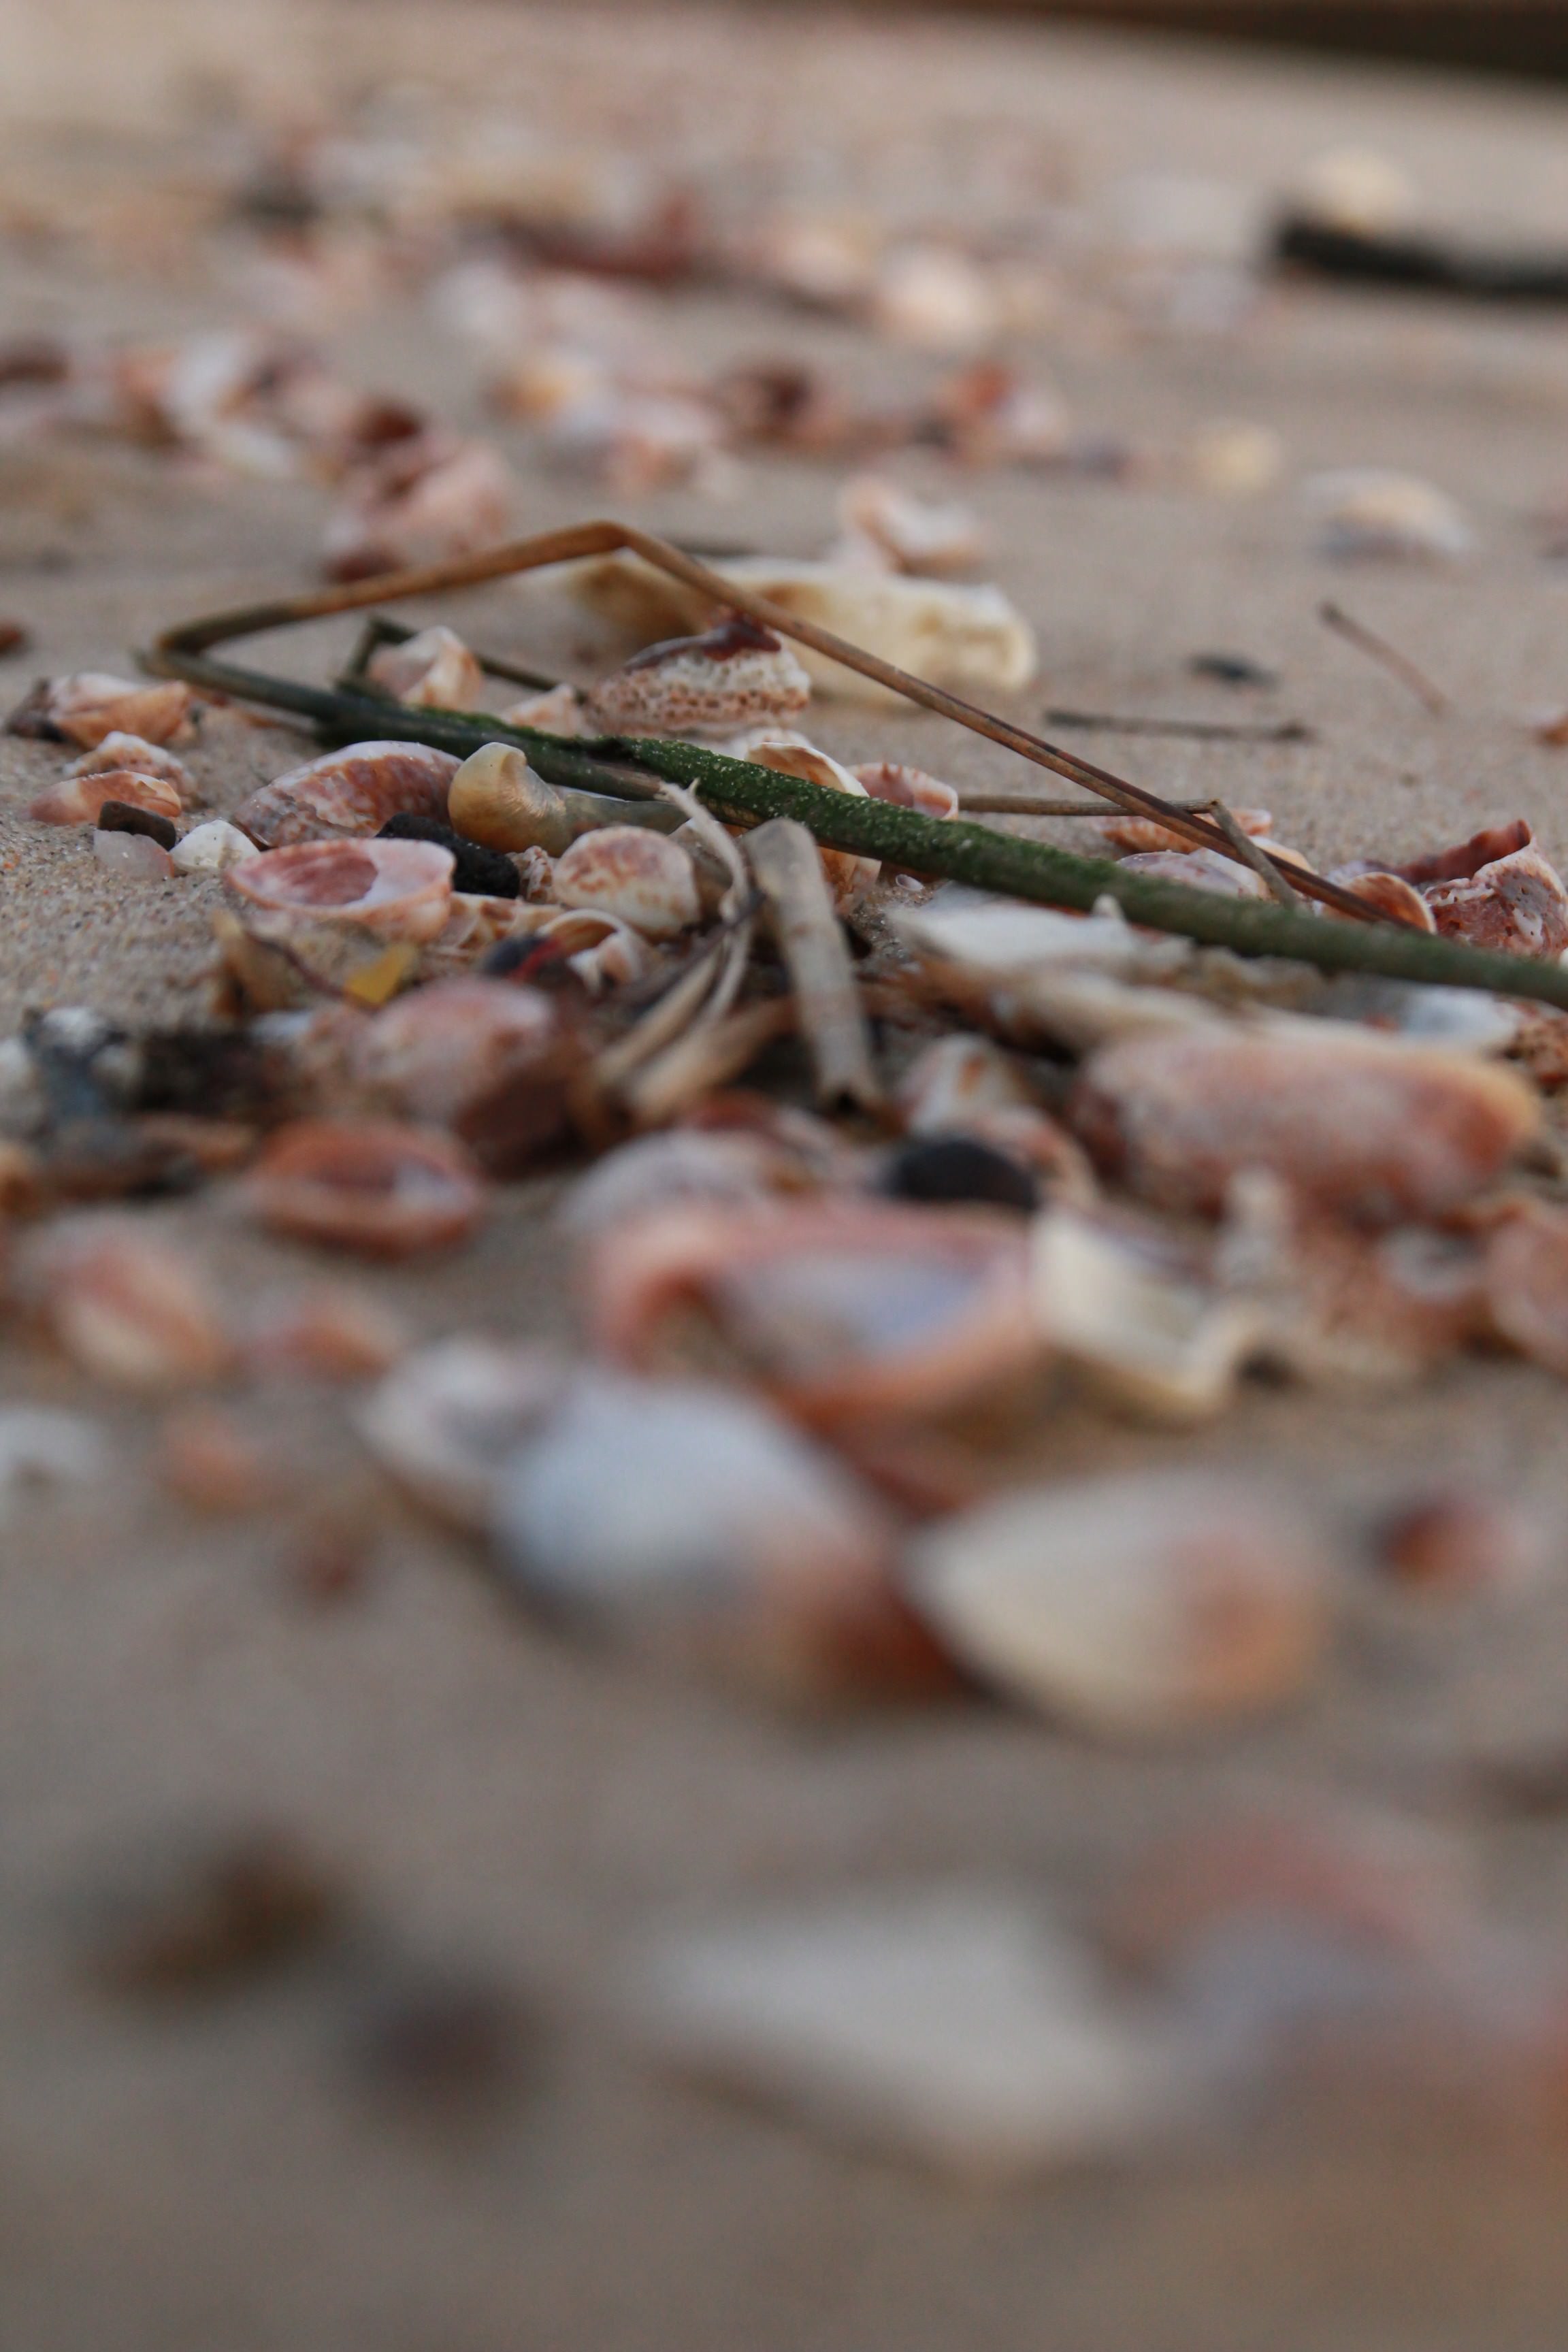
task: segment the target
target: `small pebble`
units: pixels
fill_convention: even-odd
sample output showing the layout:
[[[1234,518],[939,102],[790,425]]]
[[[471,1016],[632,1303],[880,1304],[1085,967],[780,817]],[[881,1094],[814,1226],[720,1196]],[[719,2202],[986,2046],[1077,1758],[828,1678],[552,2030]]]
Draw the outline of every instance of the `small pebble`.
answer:
[[[1279,674],[1247,656],[1225,652],[1201,652],[1190,657],[1187,667],[1192,675],[1235,688],[1276,688],[1281,682]]]
[[[99,831],[146,836],[166,851],[172,851],[179,839],[176,826],[168,819],[153,812],[120,800],[110,799],[101,803],[96,823]]]
[[[181,873],[216,872],[257,855],[257,845],[243,831],[224,820],[210,820],[186,832],[171,853],[173,866]]]
[[[342,1897],[336,1884],[289,1837],[270,1828],[191,1842],[149,1860],[101,1900],[89,1943],[89,1972],[108,1992],[161,2000],[223,1990],[280,1967],[319,1944],[341,1923]]]
[[[520,876],[510,856],[483,846],[436,820],[405,812],[391,816],[380,829],[379,838],[432,842],[451,851],[455,861],[451,885],[457,893],[500,898],[519,898],[521,891]]]
[[[1038,1204],[1038,1188],[1033,1171],[990,1145],[961,1134],[917,1139],[899,1148],[883,1170],[879,1189],[893,1197],[931,1203],[983,1202],[1031,1213]]]
[[[97,860],[113,874],[136,879],[157,880],[172,878],[175,870],[166,849],[158,842],[138,833],[95,829],[92,837],[93,853]]]

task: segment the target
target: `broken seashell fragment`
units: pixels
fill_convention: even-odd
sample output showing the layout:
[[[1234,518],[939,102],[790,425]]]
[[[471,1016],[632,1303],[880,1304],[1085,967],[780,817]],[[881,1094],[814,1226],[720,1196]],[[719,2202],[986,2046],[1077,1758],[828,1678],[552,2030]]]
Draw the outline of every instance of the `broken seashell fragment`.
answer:
[[[519,1087],[540,1097],[541,1138],[559,1131],[562,1119],[561,1016],[555,1001],[538,989],[482,977],[462,977],[416,989],[384,1009],[355,1033],[349,1051],[352,1076],[375,1105],[400,1117],[440,1126],[457,1127],[505,1088],[510,1097]]]
[[[486,1208],[486,1188],[468,1153],[454,1138],[387,1119],[295,1121],[278,1131],[243,1184],[244,1197],[258,1220],[278,1234],[393,1259],[449,1246],[469,1238]]]
[[[1300,1695],[1324,1652],[1335,1563],[1309,1519],[1266,1486],[1196,1470],[1105,1477],[1016,1492],[917,1534],[909,1547],[905,1581],[912,1601],[964,1663],[1005,1691],[1097,1732],[1143,1737],[1189,1733],[1274,1708]]]
[[[1103,843],[1108,851],[1119,857],[1165,851],[1190,854],[1194,846],[1189,839],[1154,819],[1120,811],[1102,816],[1092,816],[1080,821],[1076,837]],[[1272,832],[1272,813],[1262,809],[1240,808],[1230,812],[1242,831],[1250,838],[1265,840]]]
[[[194,1403],[176,1408],[166,1416],[160,1434],[154,1468],[159,1483],[178,1499],[205,1513],[239,1514],[257,1509],[266,1500],[270,1481],[265,1454],[235,1415],[218,1405]]]
[[[569,847],[577,832],[563,797],[533,770],[521,749],[496,741],[483,746],[461,763],[450,779],[446,803],[446,822],[468,839],[500,852],[521,853],[536,847],[555,857]]]
[[[1420,856],[1391,869],[1419,888],[1475,876],[1484,866],[1507,858],[1533,843],[1533,831],[1527,819],[1519,818],[1484,829],[1458,844]]]
[[[790,1150],[783,1140],[744,1131],[678,1129],[638,1138],[601,1157],[573,1187],[560,1213],[561,1222],[574,1235],[588,1238],[610,1234],[626,1221],[678,1206],[750,1207],[777,1196],[813,1192],[818,1188],[818,1175],[803,1155]]]
[[[396,700],[411,707],[463,710],[482,709],[487,691],[483,668],[461,638],[448,627],[437,625],[422,630],[405,641],[381,646],[372,655],[366,672],[372,683]]]
[[[1163,851],[1132,854],[1121,861],[1126,872],[1183,883],[1186,886],[1239,898],[1267,898],[1270,894],[1264,878],[1251,868],[1210,848],[1202,847],[1183,852]]]
[[[869,797],[859,778],[794,730],[763,729],[744,731],[723,747],[731,756],[853,796]],[[872,886],[880,872],[879,861],[833,849],[818,848],[823,867],[840,908]]]
[[[508,705],[498,714],[502,722],[514,728],[528,729],[566,738],[580,738],[591,732],[584,698],[575,687],[565,682]]]
[[[139,736],[117,730],[104,736],[94,748],[80,754],[66,770],[68,776],[87,776],[108,771],[125,771],[158,779],[170,785],[183,801],[195,791],[195,782],[185,764],[167,750]]]
[[[124,770],[111,770],[63,779],[47,789],[29,804],[27,814],[33,821],[55,824],[95,824],[105,802],[117,801],[171,821],[181,815],[181,803],[175,788],[158,778]]]
[[[222,819],[213,819],[194,828],[179,839],[169,854],[174,870],[184,873],[216,873],[257,856],[256,843],[237,826]]]
[[[546,1604],[674,1663],[720,1668],[790,1699],[948,1686],[944,1664],[890,1587],[891,1526],[880,1505],[837,1462],[754,1400],[708,1385],[595,1373],[575,1380],[562,1405],[518,1451],[501,1478],[493,1528],[503,1554],[523,1588]]]
[[[407,566],[442,562],[496,543],[507,535],[514,493],[513,479],[503,459],[489,444],[434,428],[401,437],[349,476],[323,537],[322,562],[328,578],[355,580]]]
[[[68,1357],[88,1375],[135,1391],[153,1391],[218,1381],[231,1369],[234,1352],[216,1300],[187,1255],[145,1233],[127,1217],[89,1216],[57,1224],[41,1234],[22,1256],[17,1288]]]
[[[951,1034],[925,1048],[905,1074],[896,1098],[910,1135],[928,1137],[959,1134],[980,1140],[1029,1169],[1052,1197],[1087,1204],[1096,1192],[1093,1175],[1080,1146],[1035,1099],[1018,1071],[992,1041],[974,1035]]]
[[[1421,892],[1400,875],[1369,868],[1358,863],[1334,871],[1327,878],[1341,884],[1364,901],[1383,919],[1402,922],[1409,927],[1434,932],[1436,928],[1430,905]]]
[[[689,854],[667,836],[638,826],[616,825],[595,829],[580,836],[558,859],[554,872],[554,894],[561,907],[616,916],[649,939],[671,939],[698,921],[700,911],[695,872]]]
[[[6,720],[7,731],[55,740],[68,740],[89,750],[115,731],[123,731],[158,747],[176,739],[188,723],[193,703],[192,688],[178,680],[142,685],[101,673],[79,673],[42,681]]]
[[[451,913],[451,853],[429,843],[376,839],[302,843],[260,854],[226,870],[226,886],[265,917],[272,929],[294,923],[353,925],[387,939],[434,940]]]
[[[323,755],[253,791],[233,813],[233,822],[264,849],[324,840],[374,836],[393,814],[410,814],[447,822],[447,791],[461,763],[452,755],[428,746],[394,741],[369,741]]]
[[[1031,1289],[1043,1337],[1056,1352],[1084,1371],[1105,1400],[1152,1419],[1184,1423],[1211,1419],[1228,1404],[1243,1364],[1257,1350],[1265,1318],[1255,1301],[1225,1295],[1165,1232],[1090,1218],[1070,1209],[1058,1208],[1038,1220],[1032,1240]]]
[[[607,734],[670,733],[724,730],[785,720],[805,709],[810,698],[810,679],[792,649],[773,632],[743,615],[731,613],[703,635],[656,643],[593,688],[587,702],[588,717]]]
[[[955,788],[916,768],[898,761],[884,761],[859,764],[848,771],[870,797],[941,819],[952,819],[961,813],[961,799]]]
[[[1568,1213],[1560,1207],[1535,1201],[1521,1201],[1488,1234],[1485,1243],[1485,1286],[1488,1315],[1497,1334],[1523,1355],[1568,1379]]]
[[[1429,885],[1422,894],[1438,934],[1462,938],[1478,948],[1547,959],[1558,959],[1568,947],[1568,888],[1556,869],[1534,846],[1525,845],[1504,856],[1480,866],[1468,877]]]
[[[1013,1219],[980,1212],[927,1210],[893,1203],[828,1202],[731,1210],[669,1209],[605,1234],[589,1254],[587,1283],[593,1327],[607,1356],[641,1367],[666,1354],[673,1333],[699,1315],[742,1369],[798,1419],[830,1429],[840,1420],[936,1415],[1017,1389],[1042,1357],[1026,1292],[1026,1244]]]
[[[457,1525],[478,1534],[489,1529],[498,1503],[502,1475],[522,1442],[560,1402],[569,1374],[563,1360],[544,1348],[510,1345],[464,1335],[417,1350],[395,1368],[358,1408],[355,1416],[360,1433],[387,1473],[427,1507]]]
[[[171,880],[174,871],[169,854],[155,839],[125,829],[94,830],[92,846],[95,860],[111,874],[140,880]]]
[[[1305,502],[1317,521],[1321,551],[1342,560],[1454,561],[1469,553],[1474,542],[1468,521],[1457,502],[1434,484],[1407,473],[1375,467],[1352,467],[1317,475],[1305,486]]]
[[[1531,1089],[1511,1073],[1479,1060],[1335,1023],[1277,1020],[1255,1029],[1222,1024],[1125,1038],[1100,1048],[1084,1067],[1072,1098],[1072,1122],[1098,1165],[1159,1206],[1213,1213],[1222,1206],[1228,1180],[1243,1168],[1272,1170],[1305,1200],[1334,1213],[1373,1224],[1442,1216],[1483,1192],[1538,1129],[1541,1106]]]
[[[258,1370],[330,1381],[354,1381],[386,1373],[409,1351],[407,1330],[387,1308],[361,1290],[343,1282],[319,1280],[279,1300],[264,1305],[246,1340],[247,1361]]]
[[[962,572],[973,567],[985,551],[985,537],[971,508],[957,502],[936,504],[925,502],[889,479],[871,473],[851,477],[838,495],[838,517],[843,536],[836,553],[839,560],[867,561],[898,572],[926,576]]]

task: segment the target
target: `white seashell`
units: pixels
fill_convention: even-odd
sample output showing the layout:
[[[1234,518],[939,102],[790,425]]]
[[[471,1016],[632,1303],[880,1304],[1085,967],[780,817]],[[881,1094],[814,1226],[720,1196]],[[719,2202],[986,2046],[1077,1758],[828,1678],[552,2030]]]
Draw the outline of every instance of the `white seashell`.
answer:
[[[959,2174],[984,2179],[1131,2154],[1193,2114],[1198,2085],[1175,2038],[1140,2006],[1112,2000],[1086,1954],[1023,1901],[970,1887],[949,1885],[848,1898],[816,1909],[665,1931],[627,1974],[624,2006],[640,2037],[681,2068],[778,2099],[813,2123]]]
[[[114,730],[104,736],[94,748],[79,755],[66,770],[68,776],[86,776],[110,771],[124,771],[155,778],[172,786],[182,802],[195,791],[194,780],[184,763],[165,749],[123,730]]]
[[[1166,1235],[1114,1226],[1063,1206],[1037,1219],[1032,1242],[1031,1292],[1041,1331],[1054,1353],[1089,1373],[1099,1394],[1143,1416],[1179,1423],[1212,1419],[1228,1404],[1239,1372],[1267,1328],[1266,1315],[1256,1302],[1225,1295],[1187,1264]]]
[[[1121,860],[1122,870],[1239,898],[1266,898],[1270,895],[1263,878],[1248,866],[1211,849],[1202,848],[1187,852],[1162,851],[1131,854]]]
[[[617,917],[649,939],[670,939],[699,921],[700,909],[695,872],[689,856],[677,843],[643,826],[617,825],[599,828],[581,835],[556,861],[553,887],[558,904],[569,909],[587,909]]]
[[[655,644],[595,685],[588,698],[588,717],[605,734],[670,733],[721,730],[783,720],[804,709],[810,698],[810,679],[792,648],[772,632],[742,614],[730,614],[704,635]]]
[[[1327,151],[1310,161],[1292,194],[1297,209],[1330,226],[1366,236],[1396,235],[1412,227],[1418,216],[1419,201],[1415,184],[1403,167],[1374,149],[1341,147]]]
[[[1217,496],[1237,498],[1257,496],[1273,487],[1283,470],[1285,451],[1279,434],[1268,426],[1243,420],[1218,418],[1201,425],[1191,437],[1185,453],[1187,469],[1199,488]]]
[[[380,646],[371,657],[366,674],[374,684],[398,701],[414,707],[463,710],[482,709],[487,694],[484,671],[464,641],[449,628],[438,625],[421,630],[405,642]]]
[[[523,1440],[561,1400],[568,1376],[564,1362],[547,1349],[464,1335],[416,1351],[393,1370],[358,1407],[354,1417],[361,1434],[385,1470],[434,1512],[477,1534],[488,1528],[498,1502],[501,1474]]]
[[[972,509],[960,503],[935,504],[924,502],[894,482],[871,473],[852,477],[838,494],[837,511],[844,540],[838,551],[841,559],[855,560],[862,548],[868,558],[894,570],[917,575],[942,575],[973,568],[985,552],[984,534]]]
[[[1153,1735],[1182,1733],[1274,1707],[1299,1695],[1323,1654],[1334,1563],[1310,1521],[1268,1489],[1209,1472],[1157,1472],[1026,1489],[943,1522],[914,1538],[908,1552],[907,1587],[916,1605],[964,1663],[1005,1690],[1098,1732]]]
[[[169,854],[174,870],[184,873],[220,872],[256,855],[256,845],[247,835],[225,820],[214,819],[196,826],[184,835]]]
[[[918,769],[895,761],[878,761],[860,764],[849,771],[870,797],[941,819],[952,819],[961,814],[961,800],[955,788]]]
[[[1321,552],[1338,558],[1452,562],[1470,552],[1474,537],[1461,508],[1444,491],[1419,478],[1392,470],[1367,467],[1341,469],[1313,477],[1304,488],[1309,511],[1316,518]]]

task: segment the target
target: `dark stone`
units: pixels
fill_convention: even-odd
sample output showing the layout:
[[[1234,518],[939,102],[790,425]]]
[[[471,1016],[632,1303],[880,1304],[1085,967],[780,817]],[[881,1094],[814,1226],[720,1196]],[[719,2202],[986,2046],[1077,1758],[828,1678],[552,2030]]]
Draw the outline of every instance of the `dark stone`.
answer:
[[[1201,652],[1191,656],[1187,666],[1193,675],[1235,688],[1273,688],[1280,683],[1278,674],[1247,656],[1225,652]]]
[[[507,855],[468,841],[466,837],[438,821],[402,812],[387,820],[380,831],[380,838],[427,841],[447,848],[454,856],[453,888],[458,892],[502,898],[520,898],[521,886],[516,866]]]
[[[129,803],[110,799],[101,803],[96,822],[98,829],[147,835],[166,851],[173,849],[179,837],[176,826],[165,817]]]
[[[899,1148],[883,1171],[880,1190],[893,1197],[926,1203],[983,1202],[1032,1212],[1038,1203],[1038,1188],[1033,1171],[1006,1154],[972,1137],[956,1134],[914,1139]]]

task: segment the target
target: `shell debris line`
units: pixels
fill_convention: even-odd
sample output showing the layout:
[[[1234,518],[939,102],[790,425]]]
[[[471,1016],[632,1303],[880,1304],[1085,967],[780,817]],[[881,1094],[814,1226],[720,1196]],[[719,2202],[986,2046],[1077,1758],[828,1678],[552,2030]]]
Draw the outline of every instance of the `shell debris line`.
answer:
[[[7,1801],[0,1985],[25,2054],[0,2146],[71,2284],[53,2345],[195,2341],[220,2307],[258,2345],[381,2336],[645,2346],[1360,2343],[1537,2352],[1561,2306],[1561,2144],[1568,2076],[1568,842],[1560,635],[1568,368],[1550,316],[1499,317],[1506,292],[1370,275],[1501,212],[1531,252],[1562,162],[1524,104],[1228,61],[1222,75],[1037,23],[724,15],[279,0],[248,16],[148,0],[147,123],[71,125],[73,76],[0,101],[0,1703]],[[131,1906],[151,1961],[91,1931],[94,1821],[116,1884],[152,1843],[259,1864],[155,1873]],[[137,2254],[111,2311],[79,2210],[189,2248],[188,2296]],[[1483,2240],[1522,2252],[1547,2202],[1555,2269],[1510,2334]],[[55,2307],[6,2251],[0,2339]],[[1406,2309],[1388,2271],[1416,2244],[1430,2281]]]

